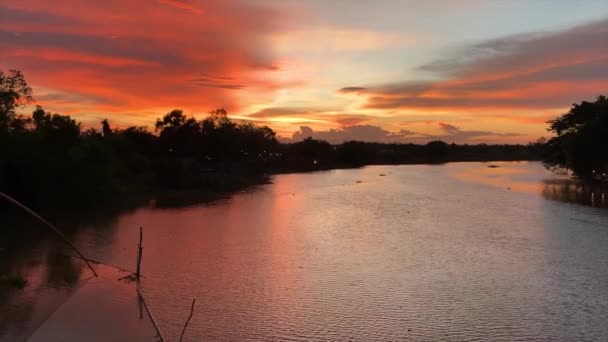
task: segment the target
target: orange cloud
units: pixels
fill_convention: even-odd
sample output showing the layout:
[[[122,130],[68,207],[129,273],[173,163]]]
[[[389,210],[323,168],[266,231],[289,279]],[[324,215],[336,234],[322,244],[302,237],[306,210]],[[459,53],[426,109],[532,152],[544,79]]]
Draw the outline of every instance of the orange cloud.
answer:
[[[50,90],[42,98],[59,107],[49,109],[55,111],[69,111],[73,114],[111,112],[125,114],[115,119],[127,123],[148,124],[157,116],[143,118],[132,113],[141,112],[160,111],[179,106],[192,111],[206,111],[222,105],[236,111],[241,105],[239,93],[244,87],[251,94],[272,92],[282,86],[281,79],[267,75],[278,72],[278,60],[273,54],[267,38],[284,28],[289,14],[245,1],[202,1],[192,2],[184,0],[132,1],[112,0],[96,2],[65,0],[59,6],[55,3],[42,0],[18,1],[0,0],[0,61],[3,67],[21,69],[34,87],[35,95],[38,89]],[[82,107],[60,105],[76,99],[81,101]]]
[[[480,43],[455,56],[424,65],[420,69],[434,74],[441,79],[408,81],[400,83],[362,87],[352,86],[342,88],[338,92],[362,95],[367,99],[363,108],[381,110],[396,109],[421,110],[450,110],[474,112],[511,109],[518,110],[568,108],[570,104],[587,99],[592,99],[608,89],[608,48],[605,37],[608,32],[608,20],[604,20],[554,33],[519,35]]]
[[[204,12],[202,9],[189,2],[177,0],[158,0],[159,3],[174,7],[180,9],[193,12],[194,13],[199,14],[203,14]]]

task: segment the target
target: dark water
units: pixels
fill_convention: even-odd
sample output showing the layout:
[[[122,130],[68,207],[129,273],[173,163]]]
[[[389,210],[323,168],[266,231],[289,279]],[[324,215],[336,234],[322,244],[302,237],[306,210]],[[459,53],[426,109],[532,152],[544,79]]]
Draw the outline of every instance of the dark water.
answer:
[[[161,328],[172,342],[178,339],[193,298],[197,298],[197,306],[186,336],[187,340],[240,341],[486,341],[608,341],[608,213],[605,192],[581,186],[546,172],[538,163],[496,163],[497,169],[482,163],[455,163],[438,166],[374,166],[361,169],[275,176],[273,183],[213,204],[174,209],[142,208],[122,215],[93,221],[69,232],[70,237],[93,259],[134,270],[139,225],[144,227],[143,288]],[[79,279],[88,274],[81,264],[55,255],[60,245],[44,234],[34,223],[15,225],[36,244],[16,249],[6,241],[0,243],[2,267],[26,275],[31,283],[23,290],[0,290],[0,340],[27,335],[76,288]],[[96,316],[94,308],[83,308],[83,314]]]

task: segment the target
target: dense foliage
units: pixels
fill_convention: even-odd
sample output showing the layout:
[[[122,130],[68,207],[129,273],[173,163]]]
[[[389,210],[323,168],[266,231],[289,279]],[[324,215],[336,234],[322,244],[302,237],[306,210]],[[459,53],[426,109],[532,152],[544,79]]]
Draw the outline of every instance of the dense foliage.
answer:
[[[251,184],[262,182],[269,173],[315,170],[371,164],[432,163],[454,161],[535,159],[540,145],[458,145],[435,141],[425,145],[348,142],[338,145],[312,139],[288,144],[279,143],[270,127],[232,121],[224,109],[215,110],[201,120],[185,115],[181,110],[173,110],[156,121],[154,133],[143,127],[113,128],[107,120],[101,121],[101,130],[85,128],[69,116],[49,113],[39,106],[28,117],[17,114],[17,109],[33,101],[31,91],[20,72],[10,71],[0,75],[0,190],[35,207],[86,205],[104,204],[137,195],[141,197],[177,189],[200,189],[212,193],[232,191]]]
[[[551,169],[568,169],[573,171],[575,175],[583,179],[607,180],[608,168],[608,98],[601,96],[594,102],[583,102],[573,105],[568,113],[550,121],[548,130],[556,135],[547,141],[547,150],[544,160],[544,165]]]

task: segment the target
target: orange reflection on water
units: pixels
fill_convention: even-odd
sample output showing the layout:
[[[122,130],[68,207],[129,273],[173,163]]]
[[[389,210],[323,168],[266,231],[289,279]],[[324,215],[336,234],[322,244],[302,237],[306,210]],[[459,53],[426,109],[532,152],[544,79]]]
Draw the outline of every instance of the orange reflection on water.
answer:
[[[520,167],[522,163],[510,162],[494,162],[492,163],[458,163],[460,167],[454,175],[457,178],[477,183],[521,192],[538,193],[542,190],[542,185],[537,178],[543,179],[543,174],[531,175],[536,177],[530,178],[530,169]]]
[[[596,184],[585,184],[580,181],[564,175],[559,175],[548,171],[542,167],[540,163],[528,162],[494,162],[492,163],[456,163],[447,165],[453,168],[452,175],[459,179],[514,191],[539,194],[547,199],[565,202],[581,204],[588,206],[608,208],[608,189],[606,185]]]

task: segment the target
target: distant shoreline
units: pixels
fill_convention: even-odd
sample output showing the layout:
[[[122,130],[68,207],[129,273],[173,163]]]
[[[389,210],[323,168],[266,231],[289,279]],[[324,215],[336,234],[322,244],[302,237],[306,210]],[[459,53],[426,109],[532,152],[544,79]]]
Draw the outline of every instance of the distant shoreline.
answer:
[[[203,187],[181,188],[152,188],[132,193],[121,194],[117,199],[110,201],[97,202],[93,205],[86,205],[78,208],[80,212],[95,214],[99,213],[116,214],[148,206],[153,206],[157,208],[177,208],[192,205],[204,204],[230,198],[234,195],[259,186],[272,183],[271,178],[276,175],[310,173],[314,172],[362,168],[368,166],[430,165],[438,165],[464,162],[479,163],[508,162],[523,162],[530,161],[541,162],[537,159],[496,159],[484,160],[451,160],[433,163],[423,162],[397,163],[375,163],[354,165],[350,164],[340,164],[330,165],[314,164],[307,167],[280,167],[272,169],[258,170],[252,173],[243,172],[238,175],[239,182],[223,183],[223,187],[212,189]],[[62,206],[56,204],[54,207],[40,208],[41,212],[52,216],[62,217],[76,208],[68,205]],[[0,212],[8,209],[13,210],[5,203],[1,203]],[[210,172],[216,176],[224,173],[218,170]],[[233,180],[234,176],[229,178]]]
[[[138,199],[136,207],[141,207],[151,203],[156,207],[163,208],[174,208],[192,205],[203,204],[230,198],[234,195],[262,185],[271,184],[273,176],[291,174],[302,174],[326,171],[339,170],[357,169],[369,166],[389,166],[412,165],[440,165],[452,163],[483,163],[506,162],[541,162],[537,159],[496,159],[492,160],[453,160],[436,163],[378,163],[372,164],[350,165],[343,164],[324,167],[325,166],[314,166],[307,168],[283,168],[266,172],[241,184],[230,186],[224,189],[212,191],[202,188],[180,189],[159,189],[142,194],[133,196]]]

